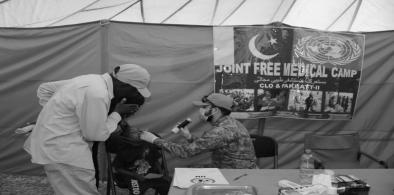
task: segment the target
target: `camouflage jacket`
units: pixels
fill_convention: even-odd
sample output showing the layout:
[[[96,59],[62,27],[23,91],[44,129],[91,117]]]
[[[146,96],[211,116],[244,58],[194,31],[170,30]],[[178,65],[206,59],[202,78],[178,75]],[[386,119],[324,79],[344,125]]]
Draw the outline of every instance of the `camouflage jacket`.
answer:
[[[223,117],[213,124],[214,128],[204,132],[201,137],[194,137],[187,143],[180,144],[171,142],[163,139],[157,139],[153,142],[157,145],[162,147],[171,153],[182,158],[186,158],[192,156],[205,152],[212,152],[212,164],[204,167],[229,168],[257,168],[256,162],[256,158],[252,141],[246,128],[238,121],[228,116]]]

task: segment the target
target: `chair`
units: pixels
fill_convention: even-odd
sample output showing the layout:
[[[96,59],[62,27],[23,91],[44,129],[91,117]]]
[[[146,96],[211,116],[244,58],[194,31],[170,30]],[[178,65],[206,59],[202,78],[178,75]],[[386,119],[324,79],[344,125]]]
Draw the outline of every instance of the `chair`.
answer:
[[[389,168],[394,168],[394,155],[393,155],[386,160],[388,167]]]
[[[278,144],[276,140],[272,138],[267,136],[257,135],[251,134],[253,135],[250,135],[253,142],[254,147],[256,156],[258,159],[258,163],[257,161],[258,165],[260,161],[260,158],[271,157],[273,157],[274,170],[275,169],[278,167]]]
[[[385,168],[387,168],[386,162],[382,161],[371,155],[361,151],[360,146],[359,137],[358,133],[343,134],[327,135],[321,135],[310,133],[305,135],[304,146],[305,149],[312,149],[313,155],[319,159],[323,165],[323,168],[338,169],[361,168],[360,161],[361,156],[364,156],[378,163]]]
[[[127,186],[123,186],[119,183],[117,183],[116,174],[126,174],[130,176],[133,180],[143,181],[140,175],[132,173],[123,172],[114,166],[116,155],[119,155],[119,150],[126,146],[131,150],[137,150],[142,146],[147,144],[154,147],[159,151],[160,155],[160,168],[161,172],[160,172],[163,176],[169,180],[169,176],[165,157],[164,152],[162,149],[149,143],[140,140],[132,141],[120,135],[111,135],[111,137],[107,140],[106,145],[106,149],[108,169],[107,178],[108,179],[107,184],[107,195],[112,195],[110,194],[117,195],[117,188],[127,188]],[[127,151],[133,153],[136,151]],[[156,195],[160,192],[156,191]],[[145,179],[146,182],[149,179]]]

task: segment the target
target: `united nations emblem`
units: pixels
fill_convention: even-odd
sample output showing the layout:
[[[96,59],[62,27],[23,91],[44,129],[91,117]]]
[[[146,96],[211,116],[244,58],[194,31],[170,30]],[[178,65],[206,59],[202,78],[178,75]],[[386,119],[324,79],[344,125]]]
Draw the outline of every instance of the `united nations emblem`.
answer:
[[[335,65],[346,65],[355,60],[359,58],[361,54],[361,49],[359,45],[353,40],[344,36],[329,34],[323,34],[316,36],[309,36],[303,37],[298,40],[296,45],[294,49],[295,55],[316,64],[323,64],[327,63]]]

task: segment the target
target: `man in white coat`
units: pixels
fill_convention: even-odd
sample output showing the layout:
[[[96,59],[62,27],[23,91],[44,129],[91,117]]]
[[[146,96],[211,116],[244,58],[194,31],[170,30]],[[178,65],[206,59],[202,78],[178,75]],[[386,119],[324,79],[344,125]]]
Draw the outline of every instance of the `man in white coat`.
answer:
[[[116,129],[123,116],[134,114],[144,102],[145,98],[149,97],[150,93],[147,87],[150,81],[150,74],[140,66],[132,64],[125,64],[116,67],[113,73],[100,75],[96,74],[83,75],[71,79],[41,84],[37,91],[40,103],[43,107],[39,115],[35,126],[24,146],[25,150],[31,155],[33,163],[42,164],[49,181],[56,194],[78,195],[99,194],[95,184],[95,172],[92,157],[91,147],[93,141],[105,141]]]

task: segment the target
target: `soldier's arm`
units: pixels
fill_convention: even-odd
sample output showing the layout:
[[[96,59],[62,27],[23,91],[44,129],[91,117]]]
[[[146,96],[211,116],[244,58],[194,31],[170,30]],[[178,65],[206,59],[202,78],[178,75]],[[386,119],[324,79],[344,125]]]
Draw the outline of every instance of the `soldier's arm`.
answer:
[[[169,152],[181,158],[187,158],[201,153],[207,151],[209,151],[218,147],[220,147],[226,144],[224,138],[221,134],[222,131],[217,131],[213,130],[206,133],[201,137],[197,138],[195,138],[195,136],[193,141],[189,143],[180,144],[172,142],[162,139],[156,139],[153,143],[159,146],[162,147]]]

